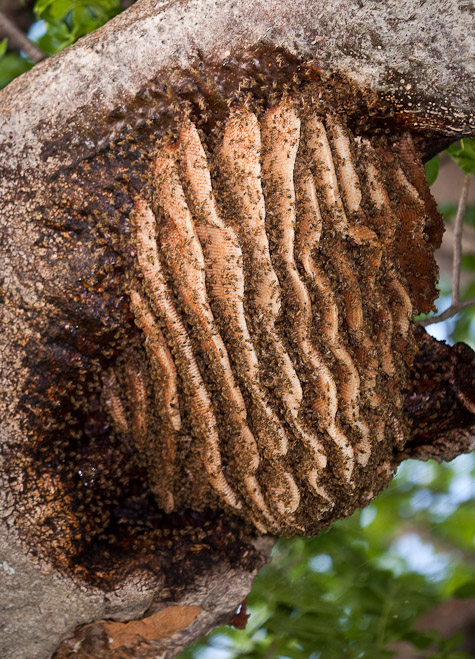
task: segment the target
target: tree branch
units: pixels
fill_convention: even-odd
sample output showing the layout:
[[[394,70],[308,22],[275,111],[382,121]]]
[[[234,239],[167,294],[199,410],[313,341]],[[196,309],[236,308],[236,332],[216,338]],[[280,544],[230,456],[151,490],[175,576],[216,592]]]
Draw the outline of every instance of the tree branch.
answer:
[[[47,56],[43,51],[22,32],[17,27],[4,13],[0,11],[0,36],[7,37],[10,43],[10,45],[19,50],[22,50],[32,61],[36,63],[46,58]]]
[[[445,311],[437,315],[418,321],[418,324],[423,327],[438,323],[448,319],[454,316],[464,309],[469,307],[475,305],[475,298],[463,301],[454,304],[452,303]]]
[[[464,180],[454,226],[454,249],[452,273],[452,306],[456,306],[459,301],[460,285],[460,275],[462,252],[462,241],[463,227],[470,184],[470,175],[465,175]]]
[[[459,299],[460,293],[460,277],[462,254],[462,246],[463,226],[470,184],[470,175],[465,175],[454,224],[454,248],[452,264],[452,299],[451,304],[448,309],[441,313],[418,321],[419,326],[424,327],[444,321],[454,316],[464,309],[471,306],[475,305],[475,298],[461,302]]]

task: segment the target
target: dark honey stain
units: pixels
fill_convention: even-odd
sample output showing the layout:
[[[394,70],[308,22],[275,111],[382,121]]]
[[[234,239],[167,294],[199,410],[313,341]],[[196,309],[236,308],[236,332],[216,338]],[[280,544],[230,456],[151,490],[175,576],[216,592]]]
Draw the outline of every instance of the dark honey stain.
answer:
[[[25,346],[25,364],[30,374],[18,408],[26,441],[21,447],[12,448],[5,467],[19,511],[14,522],[29,551],[40,563],[106,590],[116,587],[131,571],[165,575],[166,587],[173,590],[194,579],[222,556],[245,568],[253,569],[263,558],[244,541],[246,529],[241,521],[222,517],[217,511],[205,509],[199,512],[182,508],[168,516],[159,508],[150,490],[146,469],[129,436],[115,434],[101,402],[102,374],[127,351],[143,353],[141,334],[134,322],[124,284],[134,270],[135,249],[130,240],[131,195],[145,184],[144,163],[137,154],[137,146],[126,141],[111,155],[111,151],[81,161],[75,168],[57,172],[48,190],[48,196],[34,214],[40,229],[35,247],[60,251],[60,259],[51,262],[51,284],[43,294],[50,315],[29,313],[31,325],[43,333],[40,344],[34,339]],[[77,241],[94,246],[94,261],[74,263],[73,279],[63,288],[53,285],[63,279],[63,263],[69,263]]]
[[[30,445],[28,449],[11,455],[5,471],[11,474],[12,490],[22,503],[16,524],[22,538],[41,564],[50,563],[57,569],[106,590],[116,587],[131,570],[164,574],[166,587],[173,589],[203,573],[221,554],[242,567],[259,559],[258,552],[252,552],[243,541],[244,526],[239,520],[222,519],[218,511],[204,510],[200,512],[182,509],[168,515],[159,509],[148,485],[147,471],[129,438],[115,435],[101,407],[99,373],[114,357],[104,360],[96,356],[86,358],[68,345],[51,343],[39,356],[31,345],[28,358],[36,363],[19,409]],[[70,343],[84,345],[77,335]]]

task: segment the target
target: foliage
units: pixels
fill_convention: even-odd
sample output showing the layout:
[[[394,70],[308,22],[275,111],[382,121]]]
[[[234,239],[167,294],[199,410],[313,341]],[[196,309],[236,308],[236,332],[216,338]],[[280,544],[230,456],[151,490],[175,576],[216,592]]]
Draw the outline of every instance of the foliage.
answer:
[[[436,155],[430,160],[426,163],[425,167],[426,177],[429,185],[433,184],[437,178],[439,172],[440,160],[439,155]]]
[[[45,34],[38,39],[38,44],[43,51],[50,55],[58,52],[75,42],[79,38],[98,28],[121,11],[119,0],[37,0],[35,4],[35,14],[39,20],[44,21],[45,29]]]
[[[459,144],[454,144],[447,148],[447,152],[450,156],[467,175],[475,175],[475,140],[471,138],[463,138]]]
[[[350,519],[335,523],[330,530],[315,538],[282,540],[276,546],[271,564],[258,575],[248,601],[251,614],[246,631],[223,628],[180,655],[180,659],[278,659],[338,659],[342,657],[376,659],[392,656],[391,643],[405,641],[426,652],[428,657],[458,659],[469,656],[450,647],[451,641],[440,639],[437,631],[421,632],[414,629],[417,618],[445,598],[474,596],[475,584],[473,577],[475,513],[475,456],[460,456],[451,465],[410,461],[403,464],[391,486],[364,510],[353,515]]]
[[[34,65],[32,61],[15,53],[5,53],[0,55],[0,89],[6,86],[12,80],[28,70]]]
[[[37,22],[30,30],[30,37],[48,56],[59,52],[79,39],[104,24],[121,11],[120,0],[37,0],[34,9]],[[33,62],[22,53],[6,53],[6,42],[0,42],[0,88],[4,87],[16,77],[33,67]]]

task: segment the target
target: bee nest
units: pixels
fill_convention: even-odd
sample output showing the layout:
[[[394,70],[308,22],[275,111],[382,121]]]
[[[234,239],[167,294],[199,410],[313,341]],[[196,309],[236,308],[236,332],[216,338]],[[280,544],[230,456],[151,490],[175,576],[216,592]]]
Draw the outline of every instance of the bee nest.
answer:
[[[354,135],[340,116],[302,110],[289,96],[260,115],[243,105],[231,113],[215,146],[209,151],[197,127],[186,117],[180,122],[178,140],[158,143],[150,166],[150,190],[136,199],[133,214],[137,255],[136,271],[128,292],[135,321],[143,333],[145,360],[130,359],[119,374],[112,370],[104,377],[103,401],[117,433],[130,433],[147,466],[151,487],[161,507],[169,513],[181,506],[223,508],[251,522],[258,531],[279,534],[307,534],[340,500],[351,510],[373,489],[368,473],[378,473],[377,490],[392,478],[391,455],[403,445],[408,431],[402,408],[402,391],[415,350],[411,317],[432,305],[434,278],[433,248],[425,233],[431,219],[423,168],[408,136],[391,149]]]

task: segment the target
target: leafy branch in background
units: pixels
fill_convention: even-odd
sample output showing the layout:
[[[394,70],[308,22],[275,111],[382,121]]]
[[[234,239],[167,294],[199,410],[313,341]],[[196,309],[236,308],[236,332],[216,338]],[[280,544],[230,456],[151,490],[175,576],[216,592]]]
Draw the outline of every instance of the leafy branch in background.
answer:
[[[47,55],[19,29],[13,21],[8,18],[4,13],[0,11],[0,33],[6,37],[0,42],[0,58],[4,56],[7,50],[9,40],[11,41],[13,46],[19,50],[23,50],[26,56],[33,62],[39,62]]]
[[[455,648],[461,639],[444,639],[435,631],[422,631],[416,627],[416,620],[446,598],[465,598],[475,596],[473,535],[475,527],[474,487],[475,461],[472,456],[461,456],[452,465],[409,461],[402,465],[397,480],[367,508],[353,515],[350,519],[338,522],[315,538],[280,540],[275,548],[272,563],[259,573],[248,601],[251,616],[245,631],[224,627],[180,655],[180,659],[276,659],[282,657],[294,659],[338,659],[342,657],[376,659],[392,656],[401,641],[417,651],[419,657],[462,659],[471,656]]]
[[[45,33],[38,40],[39,47],[50,55],[59,52],[90,32],[101,26],[120,12],[121,8],[119,0],[38,0],[35,4],[35,14],[38,20],[44,21]]]
[[[469,217],[467,213],[467,202],[471,179],[475,173],[475,139],[465,138],[458,144],[451,145],[446,151],[465,174],[457,210],[455,214],[454,225],[454,245],[452,267],[452,273],[451,302],[449,307],[443,311],[435,315],[417,320],[420,325],[425,326],[444,321],[458,314],[465,309],[472,307],[466,317],[460,320],[467,325],[467,318],[469,318],[468,326],[475,314],[475,282],[471,282],[461,297],[460,286],[461,270],[465,269],[472,272],[475,268],[475,255],[469,255],[464,261],[462,251],[462,239],[464,222],[469,224]],[[433,183],[436,179],[439,167],[439,159],[437,155],[426,166],[426,172],[429,184]],[[446,221],[453,219],[446,209],[445,216]],[[470,342],[470,337],[466,337],[467,342]]]
[[[8,42],[13,47],[15,46],[10,36],[8,41],[3,40],[0,49],[0,88],[4,87],[15,78],[30,69],[38,59],[34,57],[25,42],[29,42],[45,55],[52,55],[59,52],[76,41],[104,24],[122,10],[119,0],[37,0],[34,7],[34,11],[37,21],[30,41],[25,35],[23,45],[17,47],[22,49],[22,53],[6,52]],[[0,36],[7,36],[0,20]]]

